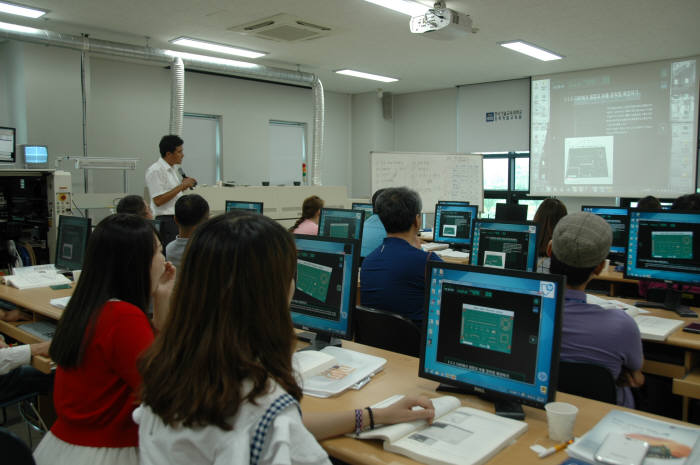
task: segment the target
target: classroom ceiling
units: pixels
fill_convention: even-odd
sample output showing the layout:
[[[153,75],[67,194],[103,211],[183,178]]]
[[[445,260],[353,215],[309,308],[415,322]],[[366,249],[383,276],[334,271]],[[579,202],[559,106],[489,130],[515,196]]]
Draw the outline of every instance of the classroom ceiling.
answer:
[[[401,93],[447,88],[458,85],[512,79],[547,73],[570,71],[700,54],[700,0],[447,0],[447,7],[471,16],[478,33],[454,40],[441,41],[409,33],[409,16],[360,0],[17,0],[23,4],[51,10],[43,19],[31,20],[0,14],[0,20],[74,34],[87,33],[96,38],[164,48],[177,48],[167,43],[180,35],[268,52],[267,56],[253,61],[266,65],[300,70],[317,74],[327,90],[346,93],[369,92],[381,87],[386,91]],[[230,28],[279,14],[287,14],[331,29],[327,35],[308,41],[279,42],[234,32]],[[514,39],[525,40],[565,56],[562,60],[544,63],[498,46],[500,42]],[[338,75],[332,71],[344,68],[396,77],[400,82],[382,83]]]

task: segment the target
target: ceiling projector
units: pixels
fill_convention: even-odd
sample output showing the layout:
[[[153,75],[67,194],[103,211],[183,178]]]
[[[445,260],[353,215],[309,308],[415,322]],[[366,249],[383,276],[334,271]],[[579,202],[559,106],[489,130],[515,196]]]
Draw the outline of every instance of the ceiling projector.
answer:
[[[471,33],[476,32],[472,27],[472,21],[469,15],[464,15],[457,12],[446,7],[444,2],[436,2],[434,8],[429,10],[423,15],[412,17],[410,21],[410,29],[411,33],[422,34],[426,37],[442,40],[449,40],[464,37]]]

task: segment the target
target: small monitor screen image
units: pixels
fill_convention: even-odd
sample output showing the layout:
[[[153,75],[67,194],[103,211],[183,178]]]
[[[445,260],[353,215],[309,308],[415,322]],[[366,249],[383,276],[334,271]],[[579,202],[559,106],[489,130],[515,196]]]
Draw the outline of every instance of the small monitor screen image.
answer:
[[[15,162],[15,154],[16,144],[15,139],[16,133],[15,128],[4,127],[0,127],[0,162]]]
[[[474,229],[471,265],[488,266],[525,271],[534,271],[537,260],[537,240],[538,228],[536,223],[527,221],[519,222],[510,222],[494,220],[477,220]]]
[[[225,205],[225,209],[226,213],[227,213],[233,210],[252,210],[260,214],[264,213],[263,212],[263,202],[237,201],[227,200]]]
[[[627,239],[628,208],[595,206],[582,206],[582,211],[592,213],[597,215],[604,219],[611,227],[613,235],[613,239],[610,252],[616,254],[624,255],[626,253]]]
[[[635,279],[647,279],[700,285],[700,212],[660,211],[652,211],[631,209],[629,216],[629,231],[627,249],[627,260],[625,268],[625,276]]]
[[[360,248],[358,240],[327,238],[317,236],[295,235],[297,250],[297,267],[296,288],[291,304],[292,319],[296,327],[310,330],[317,333],[317,339],[335,337],[349,338],[351,334],[351,314],[354,309]]]
[[[495,220],[516,221],[526,221],[528,213],[528,205],[513,204],[503,203],[497,203],[496,206]]]
[[[468,248],[472,243],[472,233],[474,224],[478,211],[477,206],[467,205],[459,205],[437,204],[435,208],[435,213],[433,239],[435,242],[448,243],[454,246],[459,247]]]
[[[27,166],[34,165],[45,165],[48,161],[48,150],[46,146],[25,145],[23,148],[24,152],[24,161]]]
[[[88,239],[91,229],[91,220],[88,218],[68,216],[60,216],[57,236],[55,266],[59,269],[72,271],[82,269],[83,262],[87,245]]]
[[[497,399],[505,399],[542,408],[555,397],[561,330],[561,318],[564,290],[562,276],[443,263],[429,262],[427,274],[429,290],[426,296],[426,312],[420,361],[420,376],[442,382],[467,392],[474,391],[484,393]]]
[[[365,213],[364,220],[365,222],[374,214],[373,209],[373,207],[371,203],[363,203],[353,202],[351,208],[354,210],[361,210]]]
[[[350,209],[341,209],[325,208],[321,210],[319,222],[319,236],[338,238],[344,239],[347,238],[359,240],[361,241],[364,221],[364,213],[362,210]]]

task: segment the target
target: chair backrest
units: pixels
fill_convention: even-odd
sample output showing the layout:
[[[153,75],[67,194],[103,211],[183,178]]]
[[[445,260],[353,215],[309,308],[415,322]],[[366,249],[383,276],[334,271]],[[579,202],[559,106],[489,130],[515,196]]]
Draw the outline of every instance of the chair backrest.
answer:
[[[355,342],[416,357],[420,353],[421,331],[415,323],[407,318],[392,312],[357,305],[353,314]]]
[[[567,393],[613,404],[616,404],[617,400],[616,382],[609,370],[603,366],[587,363],[560,361],[558,379],[558,390]]]
[[[4,428],[0,428],[0,450],[2,451],[3,459],[3,463],[6,463],[16,465],[35,465],[31,449],[18,437],[15,434]]]

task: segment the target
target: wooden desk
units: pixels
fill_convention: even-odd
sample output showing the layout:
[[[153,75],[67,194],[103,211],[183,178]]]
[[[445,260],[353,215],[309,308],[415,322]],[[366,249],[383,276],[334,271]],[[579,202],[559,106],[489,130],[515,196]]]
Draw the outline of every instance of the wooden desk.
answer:
[[[434,391],[438,383],[417,377],[419,359],[345,341],[342,347],[386,358],[388,362],[384,370],[375,376],[368,384],[358,391],[350,390],[334,398],[322,399],[305,396],[302,401],[302,407],[304,412],[344,410],[363,407],[375,403],[395,394],[424,395],[435,398],[446,394]],[[535,464],[542,465],[553,465],[561,463],[566,456],[565,452],[556,453],[549,457],[540,460],[529,448],[532,444],[540,444],[546,447],[554,445],[554,441],[548,440],[546,417],[544,410],[523,406],[529,428],[517,441],[500,452],[487,463],[491,465]],[[321,443],[330,455],[351,464],[368,464],[372,465],[389,464],[417,464],[414,460],[382,450],[382,441],[360,440],[347,437],[328,439]],[[557,400],[572,403],[579,408],[574,433],[578,437],[589,430],[611,409],[630,410],[620,407],[562,393],[557,393]],[[463,405],[493,412],[493,404],[474,396],[459,396],[462,400]],[[635,411],[636,413],[674,423],[683,424],[675,420]]]
[[[62,310],[49,304],[51,299],[72,295],[73,289],[53,290],[47,287],[34,289],[21,290],[5,285],[0,285],[0,299],[11,302],[30,314],[33,321],[44,319],[59,320],[62,314]],[[0,321],[0,332],[9,336],[20,342],[30,344],[44,341],[21,329],[21,325],[28,321],[10,322]],[[45,373],[51,373],[53,362],[46,356],[32,356],[32,366]]]
[[[622,272],[614,271],[611,267],[606,271],[601,273],[593,278],[593,281],[603,281],[609,283],[609,296],[613,297],[618,295],[619,286],[623,284],[632,285],[638,286],[639,281],[634,279],[630,279],[624,278]]]

